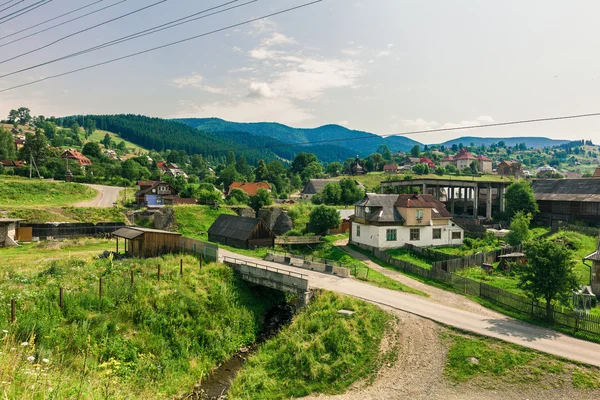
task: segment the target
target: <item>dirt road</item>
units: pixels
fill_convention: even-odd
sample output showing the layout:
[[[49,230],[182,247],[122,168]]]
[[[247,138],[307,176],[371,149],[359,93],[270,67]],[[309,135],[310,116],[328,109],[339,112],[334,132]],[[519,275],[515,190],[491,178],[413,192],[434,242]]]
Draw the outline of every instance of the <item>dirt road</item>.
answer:
[[[119,193],[124,189],[120,187],[87,184],[86,186],[90,187],[94,189],[98,192],[97,196],[93,199],[88,201],[78,203],[74,206],[79,207],[95,207],[102,208],[113,207],[117,202],[119,197]]]

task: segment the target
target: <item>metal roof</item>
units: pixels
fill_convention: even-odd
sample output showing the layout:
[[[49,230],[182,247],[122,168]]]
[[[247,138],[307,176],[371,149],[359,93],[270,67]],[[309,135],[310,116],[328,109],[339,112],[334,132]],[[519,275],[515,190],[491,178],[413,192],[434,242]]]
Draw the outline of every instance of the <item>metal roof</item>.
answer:
[[[11,223],[23,221],[26,219],[7,218],[0,218],[0,223]]]
[[[365,198],[356,204],[358,206],[370,207],[368,215],[366,219],[371,222],[397,222],[402,223],[405,221],[394,206],[394,205],[398,198],[398,195],[390,194],[383,194],[367,193]]]
[[[139,227],[124,227],[112,233],[112,236],[118,237],[131,240],[135,239],[142,236],[146,233],[153,233],[173,235],[181,236],[180,233],[161,230],[152,229]]]
[[[549,179],[547,180],[537,180],[532,183],[532,187],[536,200],[540,201],[569,201],[592,202],[600,202],[600,180],[596,179]]]
[[[592,253],[584,258],[584,260],[587,260],[600,261],[600,238],[599,238],[596,252]]]
[[[263,220],[258,218],[242,217],[234,215],[221,214],[210,227],[208,231],[209,235],[214,235],[226,237],[238,240],[247,240],[258,225],[264,224]],[[271,233],[272,237],[276,236]]]

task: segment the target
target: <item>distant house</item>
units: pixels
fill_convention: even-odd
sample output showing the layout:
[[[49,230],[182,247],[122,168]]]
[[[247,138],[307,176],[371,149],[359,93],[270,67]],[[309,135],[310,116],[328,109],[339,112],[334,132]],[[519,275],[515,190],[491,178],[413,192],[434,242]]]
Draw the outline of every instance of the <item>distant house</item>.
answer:
[[[5,168],[16,168],[25,166],[27,164],[23,161],[5,160],[0,160],[0,165]]]
[[[583,259],[592,262],[592,280],[591,285],[593,293],[598,296],[600,293],[600,238],[598,244],[596,251],[590,254]]]
[[[549,220],[561,220],[566,221],[574,219],[578,219],[590,221],[600,222],[600,179],[546,179],[544,180],[535,180],[532,184],[533,192],[540,209],[539,218]]]
[[[92,165],[92,164],[91,160],[84,155],[78,151],[74,149],[68,149],[62,153],[60,157],[64,159],[74,160],[78,163],[83,167]]]
[[[24,147],[25,143],[25,139],[23,138],[14,138],[15,151],[16,150],[17,151],[23,147]]]
[[[300,198],[305,200],[309,200],[316,194],[321,193],[327,184],[332,183],[339,182],[339,180],[329,179],[310,179],[304,187],[300,194]],[[356,185],[362,189],[365,189],[363,185],[357,181],[354,181]]]
[[[445,155],[447,156],[443,157],[440,163],[440,164],[442,168],[446,168],[448,165],[452,165],[456,166],[456,161],[455,161],[453,156],[451,155]]]
[[[470,167],[472,162],[478,159],[470,153],[466,148],[462,148],[454,157],[455,163],[456,161],[456,166],[458,170],[463,170]]]
[[[259,247],[273,247],[276,236],[269,228],[263,220],[259,218],[242,217],[233,215],[221,214],[210,227],[208,231],[209,240],[237,248],[246,249],[253,249]]]
[[[255,196],[259,189],[264,189],[270,193],[272,188],[270,184],[266,182],[234,182],[229,186],[228,195],[229,196],[233,189],[237,189],[241,190],[249,196]]]
[[[479,171],[485,173],[492,173],[492,160],[486,156],[484,155],[478,155],[476,159],[478,161],[479,165]]]
[[[0,218],[0,247],[12,247],[17,246],[17,232],[19,228],[20,222],[24,220],[21,219]]]
[[[135,193],[136,205],[145,206],[152,208],[159,208],[171,204],[177,204],[172,200],[176,198],[178,193],[176,189],[168,183],[163,181],[138,181],[139,190]]]
[[[116,240],[117,251],[119,248],[119,239],[124,239],[124,245],[122,249],[128,254],[134,257],[143,258],[155,257],[180,250],[180,240],[181,234],[173,232],[131,226],[122,228],[112,233],[112,235]]]
[[[328,234],[341,234],[349,232],[351,228],[351,223],[352,225],[351,219],[355,212],[354,209],[341,209],[337,211],[342,221],[341,225],[337,228],[330,229]]]
[[[355,160],[354,161],[350,166],[350,175],[364,175],[365,173],[364,167],[361,162],[359,156],[357,155]]]
[[[164,165],[161,169],[165,174],[176,178],[180,176],[186,179],[188,178],[188,176],[177,164],[171,163],[167,163],[169,164]]]
[[[511,160],[504,160],[498,164],[497,170],[497,174],[502,176],[509,177],[513,177],[516,179],[520,179],[523,174],[522,166],[520,162]]]
[[[430,159],[426,157],[421,157],[420,160],[420,164],[426,165],[431,169],[435,169],[436,166],[434,162]]]
[[[578,172],[566,171],[563,173],[563,177],[567,179],[578,179],[582,178],[582,174]]]
[[[387,174],[397,174],[399,171],[398,165],[396,164],[386,164],[388,165],[384,165],[383,170],[384,173]]]
[[[368,193],[365,198],[356,204],[354,216],[352,216],[351,241],[356,244],[361,244],[381,249],[386,249],[403,247],[407,243],[419,246],[459,245],[463,243],[464,230],[452,221],[452,214],[446,209],[444,204],[430,195],[410,194],[397,195],[393,194],[380,194]]]
[[[404,166],[409,166],[411,167],[421,163],[421,161],[420,157],[413,157],[407,156],[403,161]]]

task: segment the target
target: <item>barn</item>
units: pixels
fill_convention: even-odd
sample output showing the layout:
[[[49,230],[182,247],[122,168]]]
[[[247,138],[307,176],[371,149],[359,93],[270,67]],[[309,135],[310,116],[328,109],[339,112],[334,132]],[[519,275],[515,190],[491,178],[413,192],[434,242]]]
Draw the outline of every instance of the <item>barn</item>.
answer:
[[[258,218],[242,217],[233,215],[221,214],[210,227],[208,231],[209,240],[237,248],[246,249],[254,249],[258,247],[273,247],[276,235],[272,232],[263,220]]]
[[[181,234],[173,232],[137,227],[124,227],[112,233],[112,235],[116,240],[116,252],[119,253],[119,239],[124,239],[124,246],[123,250],[128,254],[134,257],[143,258],[156,257],[163,254],[179,251],[180,247],[180,240]]]
[[[564,221],[577,220],[584,220],[590,222],[600,222],[600,179],[593,178],[591,179],[559,179],[537,180],[532,183],[533,192],[540,209],[539,219],[546,220],[560,220]]]

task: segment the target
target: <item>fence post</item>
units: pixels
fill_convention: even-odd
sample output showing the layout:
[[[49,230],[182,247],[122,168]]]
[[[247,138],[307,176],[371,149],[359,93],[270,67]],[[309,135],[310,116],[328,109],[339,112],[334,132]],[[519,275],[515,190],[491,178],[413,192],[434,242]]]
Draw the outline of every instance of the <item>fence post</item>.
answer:
[[[131,269],[130,274],[130,283],[132,287],[134,284],[134,271],[135,270]]]
[[[160,282],[161,274],[161,268],[159,263],[157,266],[157,281]]]
[[[180,277],[183,277],[183,259],[180,259]]]
[[[64,291],[63,287],[60,287],[59,290],[59,308],[62,309],[63,307],[63,299]]]
[[[366,280],[368,280],[369,272],[370,268],[367,268],[366,276]]]
[[[577,333],[579,329],[579,324],[580,314],[578,313],[576,313],[575,320],[575,333]]]
[[[11,323],[14,323],[15,321],[16,307],[15,300],[13,299],[11,299]]]
[[[531,317],[534,318],[534,301],[535,301],[532,297],[531,312]]]
[[[101,276],[99,279],[99,297],[102,298],[103,294],[103,279]]]
[[[200,269],[202,269],[203,265],[203,256],[204,255],[200,254],[199,265],[200,263]]]

